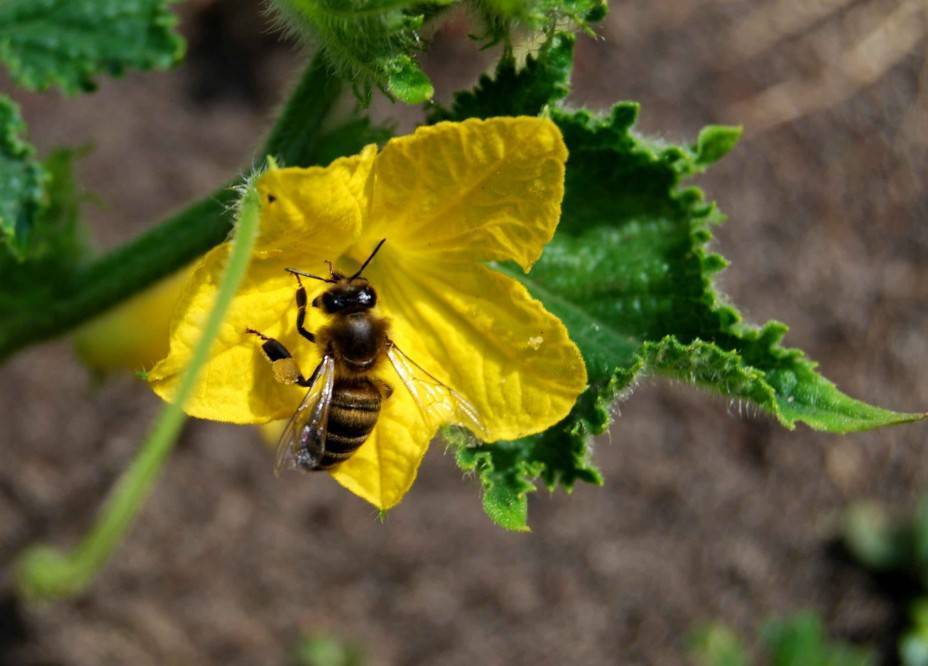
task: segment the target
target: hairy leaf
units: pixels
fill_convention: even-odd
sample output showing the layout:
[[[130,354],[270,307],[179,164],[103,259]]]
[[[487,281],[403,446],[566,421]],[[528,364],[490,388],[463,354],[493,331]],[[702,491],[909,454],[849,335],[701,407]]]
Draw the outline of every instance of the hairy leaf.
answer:
[[[183,55],[184,42],[173,30],[177,18],[166,8],[174,0],[7,0],[0,4],[0,59],[6,63],[13,77],[20,85],[33,90],[44,90],[55,84],[69,94],[95,88],[94,77],[99,74],[120,75],[127,69],[165,69],[177,62]]]
[[[73,175],[73,162],[85,151],[61,149],[52,153],[41,165],[47,186],[42,202],[29,225],[29,241],[24,254],[18,255],[0,250],[0,275],[4,275],[0,288],[0,320],[5,320],[14,313],[28,309],[37,299],[54,298],[62,283],[66,283],[70,274],[86,256],[87,250],[79,223],[79,207],[81,200]]]
[[[607,11],[607,0],[469,0],[485,27],[485,34],[480,37],[489,43],[495,43],[507,39],[514,28],[551,31],[556,28],[577,28],[590,32],[589,24],[603,19]]]
[[[466,118],[486,118],[503,115],[536,115],[546,106],[563,99],[569,94],[569,78],[571,70],[574,36],[559,32],[544,44],[538,55],[529,55],[522,69],[518,71],[515,57],[510,49],[504,50],[493,77],[482,75],[474,90],[456,93],[451,109],[436,107],[429,113],[428,120],[432,123],[444,120],[458,120]]]
[[[46,205],[38,216],[31,248],[33,259],[51,261],[60,268],[76,266],[86,256],[87,248],[79,222],[79,207],[85,197],[80,190],[74,176],[74,163],[89,152],[89,148],[65,149],[54,150],[42,163],[49,176],[47,191]]]
[[[491,507],[517,506],[523,516],[527,484],[540,477],[551,489],[558,483],[569,490],[577,479],[597,483],[601,480],[590,461],[589,438],[608,429],[612,403],[622,393],[630,391],[641,372],[661,374],[753,403],[791,429],[799,420],[816,429],[844,433],[917,420],[925,415],[893,413],[847,397],[820,375],[801,351],[779,345],[787,327],[775,321],[760,327],[746,325],[735,308],[724,303],[713,286],[713,278],[728,262],[705,249],[713,226],[724,220],[714,205],[706,202],[698,188],[681,188],[681,181],[704,170],[732,148],[741,132],[738,128],[710,127],[702,131],[694,145],[679,146],[641,136],[632,130],[639,109],[634,103],[622,103],[605,115],[551,108],[546,111],[561,128],[569,150],[562,218],[557,234],[527,277],[512,265],[498,267],[523,281],[532,293],[564,321],[584,355],[591,383],[567,419],[550,431],[517,441],[484,445],[459,456],[465,468],[478,471],[485,489],[492,489]],[[473,93],[458,95],[452,109],[433,113],[433,119],[460,119],[474,115],[538,113],[563,96],[568,70],[564,61],[569,42],[551,42],[517,74],[505,57],[496,80],[483,79]],[[549,90],[549,101],[537,92]],[[512,527],[512,511],[505,526]]]
[[[735,308],[722,302],[711,281],[727,262],[704,248],[711,238],[711,225],[723,220],[712,204],[706,204],[697,188],[680,189],[679,180],[699,172],[733,145],[731,128],[707,128],[693,147],[667,145],[637,136],[631,129],[638,110],[634,104],[620,104],[606,117],[557,111],[553,114],[565,135],[571,153],[567,174],[567,191],[559,233],[525,283],[565,319],[587,356],[592,376],[611,381],[610,365],[620,370],[620,390],[630,383],[636,371],[650,370],[703,385],[721,393],[749,399],[791,429],[799,420],[816,429],[844,433],[917,420],[925,415],[894,413],[851,399],[815,372],[815,365],[800,351],[779,346],[787,327],[774,321],[760,328],[746,325]],[[600,342],[603,329],[612,333],[616,339],[604,349]]]
[[[27,253],[35,219],[43,206],[44,184],[47,177],[45,171],[33,158],[34,149],[21,138],[26,129],[17,106],[5,96],[0,96],[0,237],[13,257],[19,260],[24,259]]]
[[[344,79],[355,82],[357,95],[364,101],[369,100],[373,87],[378,87],[387,94],[409,104],[425,102],[433,96],[432,83],[411,56],[421,49],[419,31],[426,16],[452,0],[437,0],[425,3],[412,0],[274,0],[273,5],[282,27],[305,41],[318,43],[330,62]]]

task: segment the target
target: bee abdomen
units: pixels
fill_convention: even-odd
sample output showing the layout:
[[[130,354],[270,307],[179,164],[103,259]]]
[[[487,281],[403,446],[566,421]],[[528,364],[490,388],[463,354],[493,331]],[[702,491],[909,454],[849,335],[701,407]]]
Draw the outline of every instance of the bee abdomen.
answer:
[[[368,438],[378,419],[382,400],[380,392],[370,381],[366,381],[341,384],[336,382],[329,408],[328,423],[325,450],[320,467],[329,468],[351,457]]]

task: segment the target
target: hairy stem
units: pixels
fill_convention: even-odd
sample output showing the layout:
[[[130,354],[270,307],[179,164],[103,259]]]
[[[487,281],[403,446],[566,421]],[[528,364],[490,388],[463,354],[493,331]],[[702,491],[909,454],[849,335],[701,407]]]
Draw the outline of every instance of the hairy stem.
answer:
[[[46,297],[0,321],[0,362],[19,349],[62,334],[117,304],[187,264],[226,238],[232,228],[230,209],[235,199],[230,183],[126,244],[95,260],[66,279],[55,280]],[[317,55],[307,68],[284,108],[259,156],[274,155],[285,165],[307,166],[316,162],[319,130],[339,98],[342,88],[341,81],[331,75],[321,56]]]
[[[228,309],[245,275],[257,235],[259,218],[259,201],[256,189],[249,187],[239,205],[238,220],[229,258],[218,293],[190,362],[184,373],[174,402],[164,407],[146,441],[113,490],[89,533],[72,553],[64,553],[46,546],[36,546],[25,551],[18,561],[17,580],[21,593],[28,599],[52,599],[76,595],[83,591],[120,542],[149,493],[167,456],[172,449],[186,417],[181,408],[195,388],[200,370],[208,358],[208,353]]]

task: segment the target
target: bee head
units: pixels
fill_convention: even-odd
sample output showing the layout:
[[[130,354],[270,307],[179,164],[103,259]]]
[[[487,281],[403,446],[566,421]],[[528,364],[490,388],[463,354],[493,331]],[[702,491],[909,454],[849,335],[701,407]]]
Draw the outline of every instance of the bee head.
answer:
[[[314,299],[312,303],[313,307],[321,308],[327,314],[349,314],[371,309],[376,305],[377,297],[376,292],[367,279],[356,277],[351,278],[341,277],[334,285],[322,294]]]
[[[334,285],[312,301],[312,307],[320,308],[327,314],[349,314],[371,309],[376,305],[377,296],[375,291],[366,278],[360,277],[362,273],[386,241],[385,237],[377,243],[373,251],[352,276],[346,276],[336,271],[331,262],[326,262],[329,267],[330,277],[326,278],[289,268],[285,270],[295,275],[298,281],[301,275]]]

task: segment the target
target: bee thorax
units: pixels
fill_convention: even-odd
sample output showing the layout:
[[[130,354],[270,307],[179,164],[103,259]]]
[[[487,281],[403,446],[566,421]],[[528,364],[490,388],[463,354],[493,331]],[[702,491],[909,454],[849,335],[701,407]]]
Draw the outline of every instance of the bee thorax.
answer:
[[[335,351],[335,357],[346,370],[357,372],[363,372],[371,369],[379,359],[384,350],[386,337],[385,322],[366,312],[337,317],[330,325],[327,332]]]

